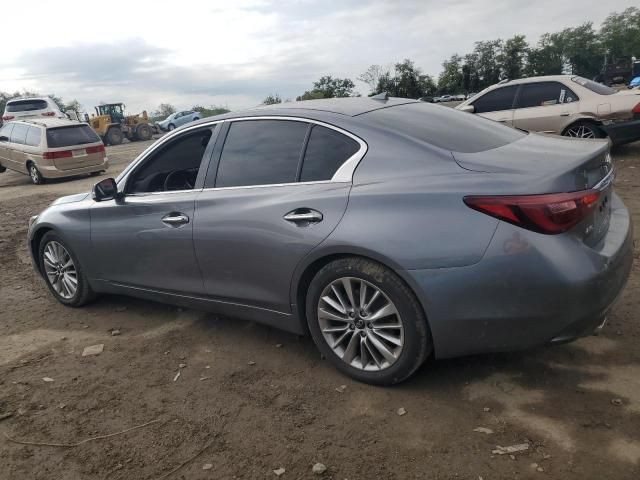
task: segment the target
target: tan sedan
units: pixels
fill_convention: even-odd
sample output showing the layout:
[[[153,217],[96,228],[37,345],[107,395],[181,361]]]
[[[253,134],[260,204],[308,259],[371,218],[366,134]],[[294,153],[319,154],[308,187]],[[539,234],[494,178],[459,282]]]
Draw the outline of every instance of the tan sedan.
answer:
[[[86,124],[64,119],[25,119],[4,124],[0,130],[0,173],[8,169],[29,175],[33,184],[42,184],[49,178],[57,178],[104,171],[109,167],[103,143],[91,128]]]
[[[456,109],[477,114],[525,130],[583,138],[600,138],[609,137],[614,144],[628,143],[640,139],[640,92],[635,90],[617,91],[609,87],[577,76],[565,75],[534,77],[501,82],[488,88],[457,106]]]

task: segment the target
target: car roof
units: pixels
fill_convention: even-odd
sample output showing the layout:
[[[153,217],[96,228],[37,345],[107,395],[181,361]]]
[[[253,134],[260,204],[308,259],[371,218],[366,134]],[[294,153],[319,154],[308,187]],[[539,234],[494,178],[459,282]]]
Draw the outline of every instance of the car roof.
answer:
[[[569,80],[577,75],[548,75],[546,76],[539,76],[522,78],[513,80],[508,80],[494,85],[491,87],[496,87],[506,85],[510,85],[530,83],[546,81],[558,81]]]
[[[39,100],[48,101],[52,100],[48,97],[17,97],[9,100],[5,103],[12,103],[17,101],[34,100]]]
[[[69,119],[57,118],[38,118],[36,119],[26,118],[24,119],[17,120],[6,123],[23,123],[33,125],[41,126],[47,128],[52,128],[68,126],[75,125],[83,125],[83,122],[74,121]]]
[[[267,114],[271,111],[276,111],[280,113],[287,110],[309,110],[340,114],[347,116],[357,116],[375,110],[410,103],[416,103],[420,100],[393,97],[389,97],[385,100],[368,97],[347,97],[345,98],[338,98],[322,99],[279,103],[279,104],[259,106],[241,113],[256,112],[259,114]]]

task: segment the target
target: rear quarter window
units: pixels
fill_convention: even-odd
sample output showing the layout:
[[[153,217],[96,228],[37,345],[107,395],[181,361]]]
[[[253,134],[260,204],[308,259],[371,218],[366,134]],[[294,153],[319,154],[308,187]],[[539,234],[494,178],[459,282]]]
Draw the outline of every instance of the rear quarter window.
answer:
[[[29,129],[28,125],[20,123],[16,123],[11,133],[10,142],[17,144],[25,144],[26,138],[27,133]]]
[[[47,102],[44,100],[28,99],[23,100],[19,100],[7,103],[6,108],[6,112],[18,112],[40,110],[47,108]]]
[[[465,153],[473,153],[497,148],[513,142],[525,136],[526,133],[490,120],[474,114],[459,111],[449,107],[441,106],[421,102],[380,109],[362,115],[368,119],[389,129],[449,151]]]
[[[572,77],[571,80],[576,83],[585,88],[590,90],[595,93],[602,95],[611,95],[617,92],[612,88],[602,84],[586,79],[582,77]]]
[[[26,141],[26,145],[36,147],[40,146],[41,140],[41,135],[42,131],[39,127],[31,126],[27,132]]]
[[[51,128],[47,130],[47,142],[48,148],[57,148],[98,142],[101,140],[94,131],[87,125],[75,125],[64,127]]]

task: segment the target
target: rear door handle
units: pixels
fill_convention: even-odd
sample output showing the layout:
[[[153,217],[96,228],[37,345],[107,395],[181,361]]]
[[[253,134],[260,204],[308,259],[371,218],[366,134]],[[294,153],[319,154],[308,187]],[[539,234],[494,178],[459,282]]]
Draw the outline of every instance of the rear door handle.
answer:
[[[189,217],[185,214],[178,212],[173,212],[166,215],[162,218],[162,222],[172,227],[178,227],[185,224],[189,223]]]
[[[285,214],[283,218],[287,221],[297,224],[301,226],[305,226],[312,223],[317,223],[323,220],[323,214],[315,210],[307,208],[300,208]]]

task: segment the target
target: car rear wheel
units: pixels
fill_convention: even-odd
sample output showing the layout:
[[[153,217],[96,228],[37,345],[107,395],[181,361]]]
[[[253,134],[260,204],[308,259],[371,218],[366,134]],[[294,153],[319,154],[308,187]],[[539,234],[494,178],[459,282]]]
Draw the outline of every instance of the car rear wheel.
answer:
[[[56,233],[50,231],[43,236],[39,249],[39,256],[40,268],[48,288],[57,300],[66,306],[78,307],[88,303],[95,296],[89,285],[88,281],[78,260],[72,251]]]
[[[566,129],[562,135],[575,138],[590,139],[601,138],[605,137],[604,132],[594,124],[590,122],[577,122]]]
[[[312,281],[307,295],[306,312],[309,327],[314,341],[321,352],[338,369],[357,380],[373,384],[386,385],[398,383],[407,378],[424,362],[431,350],[431,341],[426,319],[418,300],[406,284],[391,270],[373,261],[354,257],[332,261],[320,270]]]
[[[29,163],[28,168],[30,178],[33,184],[38,185],[45,183],[45,179],[44,178],[34,163]]]

